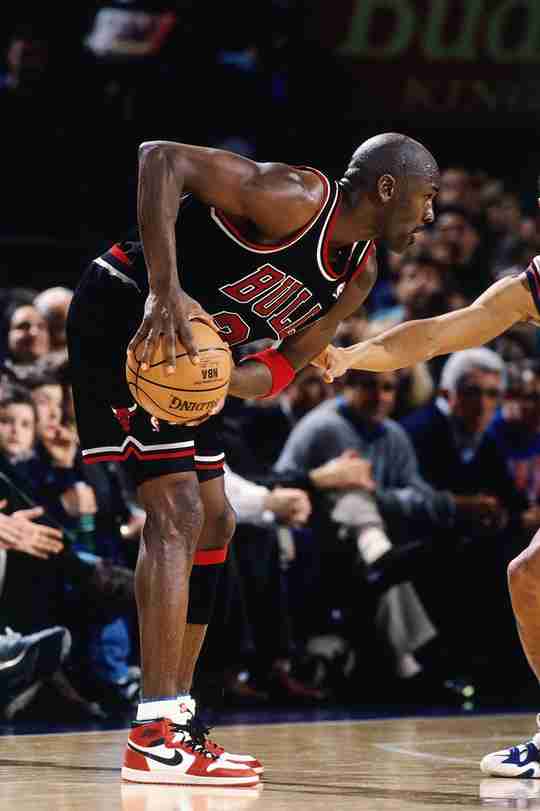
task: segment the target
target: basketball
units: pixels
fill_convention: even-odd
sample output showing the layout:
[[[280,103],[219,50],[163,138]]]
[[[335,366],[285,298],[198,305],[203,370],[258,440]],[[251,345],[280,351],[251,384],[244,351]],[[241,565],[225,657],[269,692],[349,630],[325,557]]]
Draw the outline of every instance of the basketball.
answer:
[[[199,352],[200,363],[196,365],[192,363],[185,348],[177,338],[176,343],[176,370],[171,374],[165,374],[167,364],[164,355],[161,341],[147,370],[142,370],[140,364],[143,348],[142,342],[135,349],[135,362],[127,360],[126,367],[127,382],[134,400],[149,413],[159,419],[181,424],[204,418],[227,393],[232,369],[232,360],[229,348],[216,331],[202,321],[192,320],[191,325],[194,340]]]

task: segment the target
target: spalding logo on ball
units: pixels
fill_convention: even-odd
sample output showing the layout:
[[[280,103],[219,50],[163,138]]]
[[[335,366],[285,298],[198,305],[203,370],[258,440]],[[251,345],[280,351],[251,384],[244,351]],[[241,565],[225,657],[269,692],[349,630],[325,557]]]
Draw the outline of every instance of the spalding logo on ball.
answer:
[[[192,363],[185,348],[177,338],[176,343],[176,369],[170,376],[165,373],[166,363],[160,342],[149,368],[143,371],[140,364],[143,348],[142,343],[137,346],[134,353],[135,364],[126,363],[126,377],[133,399],[149,413],[159,419],[178,423],[191,422],[204,417],[215,408],[221,399],[227,395],[232,369],[232,360],[229,347],[215,330],[202,321],[193,320],[191,324],[194,341],[198,348],[200,361],[198,365]]]

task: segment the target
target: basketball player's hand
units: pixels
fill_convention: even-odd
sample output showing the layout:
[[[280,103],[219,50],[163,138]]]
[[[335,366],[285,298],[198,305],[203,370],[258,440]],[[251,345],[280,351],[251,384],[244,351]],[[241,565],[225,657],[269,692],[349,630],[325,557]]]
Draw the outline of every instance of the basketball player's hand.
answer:
[[[222,410],[225,404],[226,398],[224,397],[219,400],[214,408],[205,416],[193,421],[182,423],[187,427],[196,427],[207,421],[207,420],[216,415]]]
[[[162,342],[167,374],[172,374],[176,367],[176,337],[186,349],[191,361],[196,365],[200,362],[198,350],[193,338],[190,321],[197,319],[202,321],[217,331],[218,329],[211,316],[193,299],[179,287],[166,297],[158,295],[151,290],[146,300],[143,321],[128,346],[128,357],[133,364],[135,349],[139,344],[143,343],[143,351],[140,357],[142,370],[147,369],[152,360],[160,342]]]
[[[339,377],[345,373],[348,368],[347,355],[342,347],[336,347],[330,344],[317,356],[311,361],[311,365],[315,366],[323,370],[323,378],[325,382],[332,383],[335,377]]]

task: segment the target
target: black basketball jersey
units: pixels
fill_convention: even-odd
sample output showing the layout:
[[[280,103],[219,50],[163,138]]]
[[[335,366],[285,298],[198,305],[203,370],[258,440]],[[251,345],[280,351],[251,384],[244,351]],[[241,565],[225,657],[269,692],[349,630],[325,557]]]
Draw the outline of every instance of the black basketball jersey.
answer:
[[[330,309],[346,285],[363,269],[374,246],[372,241],[357,242],[341,251],[337,261],[330,261],[329,245],[340,201],[340,186],[315,169],[307,169],[318,175],[324,186],[324,199],[319,209],[309,222],[295,234],[277,244],[263,245],[249,242],[228,219],[225,213],[200,201],[192,194],[185,195],[182,199],[176,226],[177,262],[182,288],[212,316],[221,329],[223,338],[232,346],[265,338],[279,340],[314,322]],[[119,243],[96,261],[111,272],[128,276],[145,295],[148,289],[148,281],[140,242],[136,240]]]

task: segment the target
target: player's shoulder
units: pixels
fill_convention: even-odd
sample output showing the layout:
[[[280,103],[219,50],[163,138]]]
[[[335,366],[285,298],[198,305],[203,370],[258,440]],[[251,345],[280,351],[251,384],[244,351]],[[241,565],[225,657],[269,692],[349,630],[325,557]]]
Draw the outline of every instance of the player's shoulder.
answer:
[[[258,162],[256,174],[250,180],[254,187],[267,192],[280,193],[286,196],[288,200],[317,205],[326,196],[328,187],[328,178],[319,170],[306,167],[299,167],[280,162]]]

